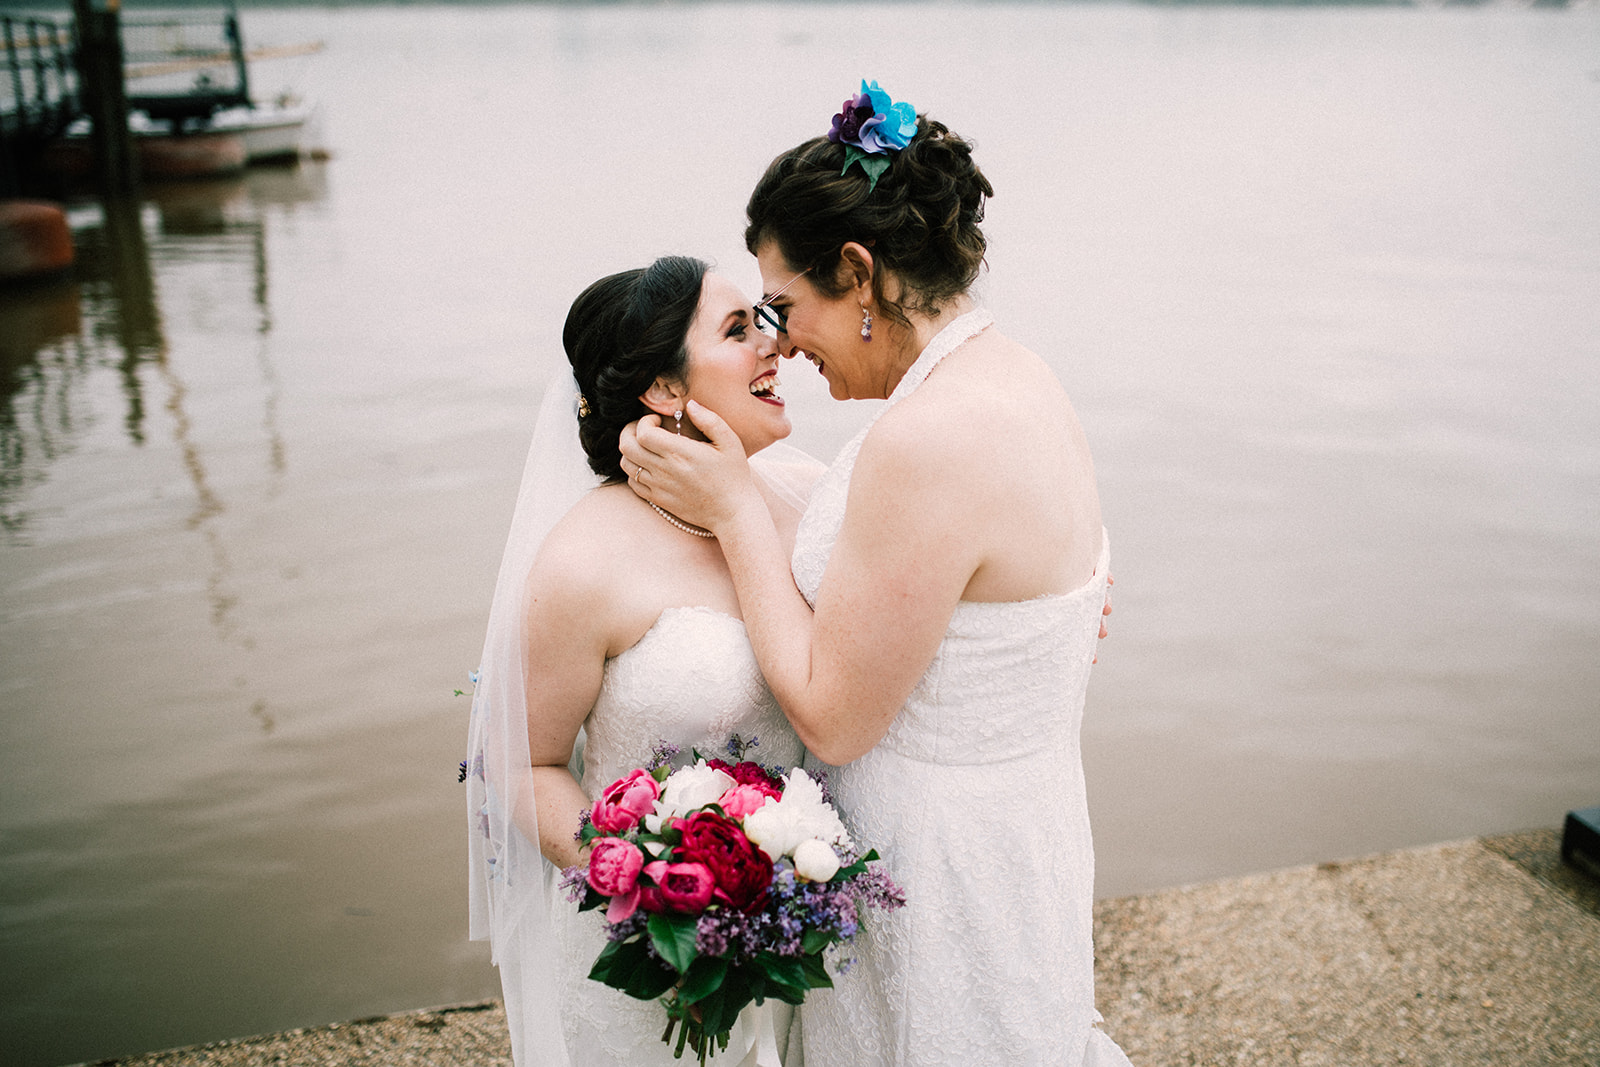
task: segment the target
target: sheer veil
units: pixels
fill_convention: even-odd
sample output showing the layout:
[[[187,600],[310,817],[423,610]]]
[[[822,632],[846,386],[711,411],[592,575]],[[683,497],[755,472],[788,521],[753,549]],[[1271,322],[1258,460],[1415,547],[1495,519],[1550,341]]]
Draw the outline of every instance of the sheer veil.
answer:
[[[603,479],[591,471],[578,439],[577,384],[569,373],[560,373],[547,388],[535,428],[494,593],[483,651],[475,679],[466,767],[469,856],[470,937],[490,941],[493,960],[500,972],[516,1067],[570,1067],[559,1011],[553,907],[568,905],[558,897],[554,869],[540,853],[527,732],[523,601],[525,584],[542,542],[561,517]],[[752,468],[779,497],[801,510],[822,464],[797,449],[777,443],[752,457]],[[580,775],[583,739],[580,734],[570,765]]]
[[[602,482],[589,468],[577,435],[577,386],[570,373],[562,373],[548,386],[536,424],[496,585],[473,697],[467,765],[469,836],[470,937],[491,942],[492,959],[500,971],[515,1063],[520,1067],[568,1067],[551,961],[556,950],[550,915],[554,883],[540,851],[530,766],[523,660],[523,589],[540,546],[554,524],[587,492]]]

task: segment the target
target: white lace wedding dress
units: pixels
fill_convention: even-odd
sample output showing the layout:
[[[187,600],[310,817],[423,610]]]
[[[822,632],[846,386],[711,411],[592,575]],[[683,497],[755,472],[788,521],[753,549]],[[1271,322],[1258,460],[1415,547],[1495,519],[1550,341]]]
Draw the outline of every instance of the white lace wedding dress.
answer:
[[[829,771],[835,799],[857,840],[878,850],[908,899],[904,909],[869,917],[854,945],[855,963],[831,991],[814,991],[800,1010],[806,1067],[1025,1067],[1128,1064],[1114,1042],[1094,1028],[1092,931],[1093,856],[1079,748],[1079,728],[1106,590],[1108,551],[1104,543],[1093,580],[1075,592],[1018,603],[960,603],[933,661],[882,740],[861,759]],[[813,604],[844,516],[851,471],[870,424],[845,447],[815,487],[794,548],[793,569],[799,588]],[[917,388],[940,359],[991,322],[982,309],[958,318],[933,339],[894,391],[883,411]]]
[[[732,733],[760,742],[749,756],[766,765],[795,766],[804,750],[764,682],[741,621],[710,608],[668,608],[636,645],[606,662],[600,694],[585,724],[586,742],[581,786],[591,799],[631,769],[649,764],[653,749],[662,739],[680,747],[685,761],[694,747],[707,756],[728,757],[723,748]],[[603,909],[579,914],[554,884],[559,875],[552,869],[549,896],[557,953],[559,1012],[572,1067],[684,1067],[661,1039],[667,1016],[657,1001],[640,1001],[586,977],[605,943]],[[719,1061],[734,1067],[753,1043],[754,1009],[747,1009]],[[767,1008],[777,1016],[776,1048],[786,1043],[787,1010],[770,1000]]]

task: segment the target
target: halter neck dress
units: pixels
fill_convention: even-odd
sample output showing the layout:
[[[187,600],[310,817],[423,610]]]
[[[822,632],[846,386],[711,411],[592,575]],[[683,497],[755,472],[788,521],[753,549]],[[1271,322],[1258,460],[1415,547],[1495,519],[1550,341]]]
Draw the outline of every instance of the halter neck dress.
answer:
[[[800,1011],[806,1067],[1023,1067],[1107,1067],[1128,1062],[1119,1048],[1095,1027],[1092,932],[1093,856],[1078,733],[1105,597],[1109,558],[1105,537],[1092,580],[1071,592],[1021,602],[959,602],[933,660],[883,737],[869,753],[848,765],[828,769],[834,797],[856,840],[876,848],[908,899],[903,909],[868,917],[852,948],[855,961],[830,990],[813,991]],[[791,565],[799,588],[813,606],[844,518],[851,473],[871,422],[843,450],[815,487],[798,532]],[[989,325],[993,318],[982,309],[960,316],[932,339],[872,421],[916,390],[943,358]]]

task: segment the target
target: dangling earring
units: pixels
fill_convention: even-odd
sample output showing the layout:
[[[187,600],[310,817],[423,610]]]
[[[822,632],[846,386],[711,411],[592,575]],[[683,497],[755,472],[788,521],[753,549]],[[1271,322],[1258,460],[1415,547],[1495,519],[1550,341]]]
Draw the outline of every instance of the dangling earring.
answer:
[[[682,422],[684,413],[682,409],[678,409],[674,411],[675,427],[675,433],[681,436],[682,432]]]
[[[870,342],[872,339],[872,316],[869,310],[862,306],[863,316],[861,330],[861,336],[865,342]]]

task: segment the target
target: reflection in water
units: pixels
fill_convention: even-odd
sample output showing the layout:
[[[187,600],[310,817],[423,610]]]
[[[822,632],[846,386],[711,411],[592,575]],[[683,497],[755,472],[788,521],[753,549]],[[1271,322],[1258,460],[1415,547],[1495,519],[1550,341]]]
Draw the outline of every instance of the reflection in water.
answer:
[[[73,378],[83,373],[84,351],[78,340],[83,324],[78,286],[61,283],[20,293],[0,291],[0,526],[13,541],[21,535],[26,517],[17,504],[42,476],[45,466],[67,449],[76,422],[70,405]]]
[[[251,307],[254,318],[249,331],[258,381],[270,492],[275,495],[287,467],[287,451],[278,424],[280,384],[270,356],[271,315],[267,233],[273,211],[324,196],[320,167],[246,174],[233,180],[150,186],[140,198],[72,207],[77,260],[73,278],[52,286],[0,294],[0,525],[14,546],[28,543],[30,492],[48,479],[51,466],[89,437],[98,422],[94,397],[109,370],[121,399],[123,432],[135,449],[147,446],[152,411],[160,410],[169,422],[172,442],[194,499],[182,525],[200,536],[207,550],[205,585],[211,627],[223,643],[248,651],[256,642],[237,622],[238,595],[223,525],[228,505],[210,472],[205,437],[198,425],[211,411],[196,407],[190,382],[175,354],[163,313],[162,281],[182,292],[185,274],[199,267],[208,284],[239,279],[241,291],[222,297],[229,307]],[[200,350],[209,359],[221,358],[242,339],[236,334],[207,338]],[[259,699],[249,709],[264,732],[271,732],[275,721]],[[160,401],[148,393],[159,382]]]
[[[278,209],[319,200],[326,194],[321,167],[253,172],[235,180],[150,186],[141,201],[116,201],[72,207],[77,258],[73,279],[48,286],[0,293],[0,523],[14,541],[26,535],[28,487],[43,481],[52,462],[69,452],[94,423],[81,394],[90,391],[95,369],[113,370],[122,393],[124,430],[134,446],[145,444],[148,413],[144,370],[154,369],[167,390],[166,409],[174,418],[184,463],[198,496],[191,528],[220,511],[222,502],[206,484],[204,458],[191,436],[192,424],[183,411],[185,388],[170,357],[163,322],[158,282],[165,269],[185,265],[242,265],[248,270],[248,297],[257,317],[255,358],[262,386],[261,404],[269,470],[278,477],[287,469],[286,451],[277,420],[280,388],[267,344],[272,328],[266,231],[268,217]]]

